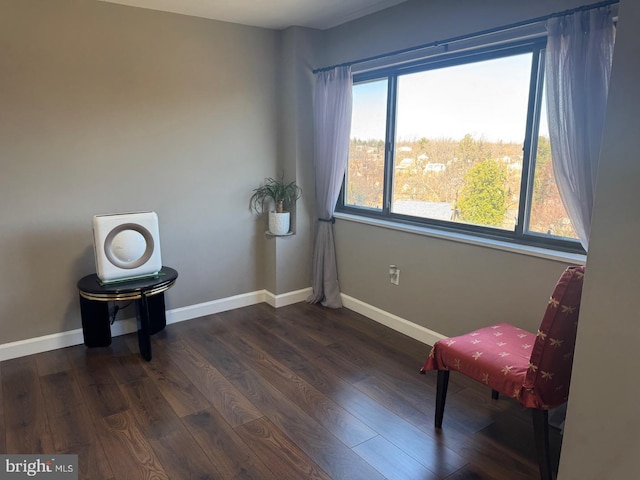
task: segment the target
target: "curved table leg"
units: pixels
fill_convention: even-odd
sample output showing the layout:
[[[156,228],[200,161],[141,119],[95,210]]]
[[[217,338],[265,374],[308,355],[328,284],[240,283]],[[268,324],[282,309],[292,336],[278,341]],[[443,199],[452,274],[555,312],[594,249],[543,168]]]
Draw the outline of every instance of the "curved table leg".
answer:
[[[136,301],[137,320],[138,328],[138,343],[141,356],[146,360],[150,361],[152,357],[151,350],[151,343],[150,338],[151,332],[148,300],[145,294],[140,299]]]
[[[79,298],[80,302],[82,326],[84,342],[87,347],[105,347],[110,345],[112,341],[110,327],[108,302],[96,302],[88,300],[80,296]]]

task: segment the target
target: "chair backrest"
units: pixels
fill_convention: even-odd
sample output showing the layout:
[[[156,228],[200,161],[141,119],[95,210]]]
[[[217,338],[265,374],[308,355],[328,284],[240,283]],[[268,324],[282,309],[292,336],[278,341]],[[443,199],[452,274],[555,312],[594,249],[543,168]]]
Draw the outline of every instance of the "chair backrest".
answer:
[[[566,402],[568,397],[579,312],[585,266],[569,267],[564,271],[555,287],[539,329],[530,360],[529,368],[526,375],[521,401],[525,407],[546,409],[553,408]]]

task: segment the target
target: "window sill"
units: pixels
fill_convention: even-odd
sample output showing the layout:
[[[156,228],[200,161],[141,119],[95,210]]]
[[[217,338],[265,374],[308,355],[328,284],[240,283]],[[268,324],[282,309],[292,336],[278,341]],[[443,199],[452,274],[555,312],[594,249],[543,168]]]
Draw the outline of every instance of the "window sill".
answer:
[[[586,264],[586,255],[558,251],[544,248],[518,244],[460,233],[443,231],[432,228],[395,223],[390,221],[358,216],[344,213],[337,212],[333,215],[337,219],[370,225],[388,229],[447,240],[524,255],[542,258],[560,262],[581,265]]]

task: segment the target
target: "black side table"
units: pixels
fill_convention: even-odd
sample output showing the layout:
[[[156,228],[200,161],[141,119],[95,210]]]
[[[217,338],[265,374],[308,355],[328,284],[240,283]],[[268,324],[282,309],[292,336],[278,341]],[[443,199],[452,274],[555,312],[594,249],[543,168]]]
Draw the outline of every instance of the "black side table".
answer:
[[[102,284],[96,274],[85,276],[78,282],[84,342],[87,347],[102,347],[111,345],[111,335],[108,302],[119,301],[135,301],[138,333],[138,341],[140,353],[145,360],[151,360],[151,347],[150,336],[164,329],[166,325],[166,317],[164,297],[164,292],[173,286],[178,276],[177,270],[164,266],[156,276],[106,284]]]

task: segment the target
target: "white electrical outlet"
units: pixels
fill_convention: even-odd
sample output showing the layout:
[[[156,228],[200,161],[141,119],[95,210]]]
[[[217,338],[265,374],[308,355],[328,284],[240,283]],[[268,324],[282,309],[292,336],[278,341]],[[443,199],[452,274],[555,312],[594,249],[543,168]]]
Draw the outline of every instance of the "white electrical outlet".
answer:
[[[400,269],[395,265],[390,265],[389,268],[389,275],[390,283],[394,285],[399,285],[399,283]]]

